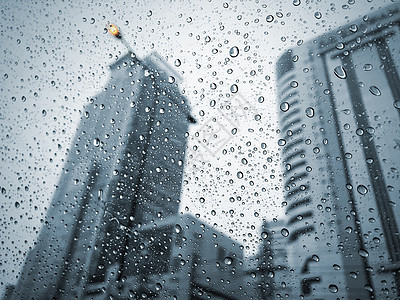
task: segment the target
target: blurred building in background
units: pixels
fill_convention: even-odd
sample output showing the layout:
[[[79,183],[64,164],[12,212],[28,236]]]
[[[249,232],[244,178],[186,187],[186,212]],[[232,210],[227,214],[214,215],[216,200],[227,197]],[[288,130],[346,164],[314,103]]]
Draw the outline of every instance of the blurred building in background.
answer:
[[[258,270],[260,281],[259,291],[261,299],[281,299],[289,297],[291,294],[290,277],[289,268],[287,262],[287,239],[281,232],[285,225],[283,219],[275,222],[264,222],[262,228],[261,236],[262,240],[261,248],[259,253]]]
[[[279,142],[285,167],[284,178],[286,212],[288,219],[283,234],[287,236],[288,265],[295,270],[290,277],[293,288],[290,298],[319,299],[393,299],[400,296],[400,238],[399,234],[400,212],[399,188],[400,156],[400,86],[399,73],[400,59],[399,4],[394,4],[330,32],[283,54],[278,63],[278,88],[280,103],[280,126],[282,138]]]
[[[134,228],[154,225],[168,217],[178,213],[188,128],[189,124],[195,122],[186,99],[180,92],[177,85],[179,78],[157,55],[152,55],[143,61],[137,59],[133,53],[128,53],[110,66],[111,78],[104,90],[86,105],[58,185],[34,249],[29,252],[18,283],[13,294],[15,299],[71,299],[83,297],[86,285],[104,281],[111,271],[120,280],[138,273],[137,260],[144,259],[150,264],[143,269],[147,272],[161,271],[156,262],[141,257],[140,249]]]
[[[250,277],[245,274],[243,262],[243,246],[212,227],[189,215],[176,215],[160,221],[136,228],[134,238],[138,244],[136,248],[139,255],[130,260],[131,268],[136,272],[119,279],[118,273],[119,265],[110,267],[103,281],[89,283],[84,289],[80,299],[127,299],[131,298],[142,299],[243,299],[257,299],[254,287],[251,283]]]
[[[246,273],[255,280],[251,283],[254,287],[257,299],[281,299],[291,297],[291,273],[287,263],[287,240],[281,233],[282,229],[285,225],[284,219],[277,220],[275,219],[270,222],[264,221],[261,230],[261,235],[260,239],[261,243],[258,252],[247,260],[247,268]]]

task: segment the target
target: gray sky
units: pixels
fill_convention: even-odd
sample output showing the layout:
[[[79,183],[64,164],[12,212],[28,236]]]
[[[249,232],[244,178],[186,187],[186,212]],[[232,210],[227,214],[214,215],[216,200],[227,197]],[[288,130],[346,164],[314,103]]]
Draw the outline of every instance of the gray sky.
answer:
[[[119,25],[126,39],[139,56],[143,58],[153,51],[157,52],[181,73],[184,80],[180,87],[190,101],[197,124],[191,127],[182,196],[181,211],[193,213],[248,246],[246,254],[251,255],[256,247],[262,219],[283,218],[279,149],[277,143],[277,104],[275,92],[275,63],[284,50],[352,21],[392,2],[384,0],[291,1],[106,1],[73,1],[66,3],[55,1],[35,4],[30,1],[2,1],[0,5],[1,20],[0,49],[3,57],[0,61],[0,104],[1,154],[0,177],[1,199],[0,294],[6,284],[15,282],[26,252],[33,245],[55,188],[66,154],[87,99],[99,93],[108,80],[108,65],[127,50],[103,30],[108,21]],[[215,147],[201,142],[209,127],[228,137]],[[238,47],[239,55],[233,58],[229,54],[232,47]],[[230,91],[235,83],[238,88],[237,94]],[[229,134],[233,128],[238,129],[235,135]],[[272,22],[267,21],[268,14],[274,17]]]

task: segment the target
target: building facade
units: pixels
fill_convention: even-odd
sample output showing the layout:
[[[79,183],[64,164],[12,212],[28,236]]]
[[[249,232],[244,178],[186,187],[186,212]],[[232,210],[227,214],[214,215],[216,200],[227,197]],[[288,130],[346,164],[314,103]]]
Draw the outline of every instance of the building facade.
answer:
[[[257,275],[259,277],[258,284],[259,299],[284,299],[291,295],[291,288],[290,271],[288,266],[287,245],[287,239],[280,233],[285,226],[285,219],[275,221],[269,222],[264,221],[262,226],[261,239],[262,243],[258,254]]]
[[[400,217],[399,180],[400,164],[400,81],[399,77],[400,57],[399,49],[400,41],[400,5],[394,4],[323,35],[283,54],[277,65],[281,139],[280,143],[284,165],[285,204],[288,220],[282,234],[287,237],[288,263],[294,270],[291,279],[293,299],[302,296],[306,299],[392,299],[400,296],[400,240],[399,229]]]
[[[115,265],[109,269],[104,281],[93,283],[87,285],[81,299],[146,299],[219,299],[256,299],[254,285],[251,284],[250,276],[245,273],[243,261],[243,246],[217,230],[190,215],[176,215],[135,229],[138,253],[137,260],[130,260],[135,266],[136,273],[125,276],[123,280],[119,279],[117,272],[119,266]]]
[[[161,220],[178,212],[188,127],[190,122],[194,122],[186,99],[180,92],[177,86],[178,76],[155,54],[141,61],[132,53],[128,53],[110,66],[111,78],[104,90],[87,104],[77,131],[44,224],[34,248],[28,255],[18,283],[14,292],[14,299],[66,299],[81,298],[86,284],[103,280],[112,266],[119,265],[117,272],[119,277],[127,276],[136,269],[130,262],[135,261],[133,228]]]

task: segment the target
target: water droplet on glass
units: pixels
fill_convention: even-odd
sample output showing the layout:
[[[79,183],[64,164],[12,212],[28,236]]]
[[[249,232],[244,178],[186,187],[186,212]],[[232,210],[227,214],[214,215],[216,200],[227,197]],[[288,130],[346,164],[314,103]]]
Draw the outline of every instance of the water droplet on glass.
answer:
[[[336,49],[340,50],[344,49],[345,46],[344,43],[340,42],[335,45]]]
[[[372,64],[365,64],[363,68],[364,71],[371,71],[373,68]]]
[[[288,102],[285,102],[281,103],[280,107],[281,111],[285,112],[288,111],[290,106]]]
[[[339,265],[335,264],[333,266],[334,271],[335,270],[340,270],[341,268]]]
[[[358,185],[357,188],[358,193],[361,193],[359,194],[364,195],[368,193],[368,191],[367,187],[366,187],[363,185]]]
[[[289,230],[285,228],[284,227],[281,231],[282,236],[287,237],[289,234]]]
[[[358,26],[354,24],[350,26],[350,31],[353,32],[353,33],[358,31]]]
[[[339,292],[338,291],[338,287],[336,285],[332,284],[328,286],[330,287],[329,288],[330,292],[335,293]]]
[[[279,147],[280,146],[284,146],[286,144],[286,140],[284,139],[279,139],[278,142]]]
[[[264,239],[268,238],[268,233],[264,231],[264,232],[261,233],[261,237]]]
[[[341,66],[338,66],[334,68],[334,74],[340,79],[345,79],[347,76],[345,69]]]
[[[309,108],[306,108],[305,112],[307,116],[307,117],[312,118],[314,115],[314,109],[311,107],[307,107]]]
[[[180,233],[182,232],[182,227],[178,224],[176,224],[175,227],[175,232],[179,234]]]
[[[353,277],[351,278],[356,279],[358,277],[357,273],[353,272],[351,272],[349,273],[350,277]]]
[[[395,108],[400,109],[400,100],[398,100],[393,103],[393,104]]]
[[[15,207],[18,208],[20,207],[20,204],[17,200],[15,203]]]
[[[238,86],[235,84],[234,84],[230,87],[230,91],[233,93],[237,93],[238,91]]]
[[[233,259],[230,257],[225,257],[224,262],[226,265],[231,265],[233,263]]]
[[[242,179],[244,176],[242,172],[240,171],[238,172],[237,173],[237,177],[240,179]]]
[[[378,87],[374,86],[370,86],[369,90],[372,94],[376,96],[380,96],[381,94],[381,92]]]
[[[321,19],[322,17],[322,13],[320,12],[315,12],[314,16],[315,16],[316,19]]]
[[[362,128],[358,128],[356,131],[356,133],[358,136],[362,136],[364,134],[364,130]]]
[[[239,54],[239,48],[235,46],[231,48],[229,52],[230,56],[233,58],[238,56]]]
[[[366,250],[362,249],[359,249],[358,253],[360,256],[365,258],[369,256],[369,254]]]
[[[293,0],[293,5],[295,6],[299,6],[301,3],[301,1],[299,0]]]
[[[174,63],[175,66],[177,67],[181,66],[181,62],[180,59],[176,59]]]
[[[266,21],[268,22],[272,22],[274,19],[275,18],[271,15],[269,15],[266,17]]]
[[[95,138],[93,142],[93,144],[96,148],[97,147],[100,145],[100,139],[99,138]]]
[[[168,78],[168,82],[171,84],[175,82],[175,78],[173,76],[169,76]]]
[[[292,81],[290,84],[291,87],[294,88],[298,87],[298,82],[296,81]]]

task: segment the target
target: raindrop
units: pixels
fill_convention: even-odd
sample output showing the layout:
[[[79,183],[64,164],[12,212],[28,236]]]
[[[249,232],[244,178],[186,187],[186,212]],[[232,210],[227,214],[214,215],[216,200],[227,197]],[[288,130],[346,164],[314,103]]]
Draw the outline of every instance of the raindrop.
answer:
[[[269,15],[266,17],[266,21],[268,22],[272,22],[274,19],[275,18],[271,15]]]
[[[46,110],[42,110],[42,115],[43,117],[47,115],[47,111]]]
[[[285,112],[288,111],[290,106],[288,102],[285,102],[281,103],[280,107],[281,111]]]
[[[378,87],[374,86],[370,86],[369,90],[372,94],[376,96],[380,96],[381,94],[381,92]]]
[[[240,179],[242,179],[244,176],[242,172],[240,171],[238,172],[237,173],[237,177]]]
[[[340,50],[344,49],[345,46],[344,43],[340,42],[339,43],[335,45],[336,49]]]
[[[356,279],[358,277],[357,273],[353,272],[351,272],[349,273],[350,277],[353,277],[351,278]]]
[[[289,230],[285,228],[284,227],[281,231],[282,236],[287,237],[289,234]]]
[[[20,204],[17,200],[15,203],[15,207],[18,208],[20,207]]]
[[[180,233],[182,232],[182,227],[178,224],[176,224],[175,227],[175,232],[179,234]]]
[[[168,81],[170,84],[174,83],[175,82],[175,78],[173,76],[169,76]]]
[[[305,112],[307,116],[307,117],[312,118],[314,115],[314,109],[311,107],[307,107],[309,108],[306,108]]]
[[[330,292],[335,293],[339,292],[338,291],[338,287],[336,285],[332,284],[328,286],[330,287],[329,288]]]
[[[395,108],[400,109],[400,100],[398,100],[393,103],[393,104]]]
[[[256,116],[255,114],[255,120],[257,121],[261,120],[261,115],[257,114]]]
[[[350,31],[354,33],[358,31],[358,29],[357,25],[354,24],[350,26]]]
[[[230,87],[230,91],[233,93],[237,93],[238,91],[238,86],[235,84],[234,84]]]
[[[366,187],[363,185],[358,185],[357,188],[358,193],[362,194],[360,195],[366,195],[364,194],[368,193],[368,191],[367,187]]]
[[[293,88],[297,88],[298,86],[298,82],[296,81],[292,81],[290,84],[291,87]]]
[[[100,145],[100,139],[99,138],[95,138],[93,142],[93,144],[96,148],[97,147]]]
[[[334,74],[340,79],[345,79],[347,76],[345,69],[341,66],[336,66],[334,70]]]
[[[335,270],[340,270],[341,268],[339,265],[335,264],[333,266],[334,271]]]
[[[263,103],[265,99],[263,96],[260,96],[258,99],[258,101],[259,103]]]
[[[286,140],[284,139],[279,139],[278,142],[279,147],[280,146],[284,146],[286,144]]]
[[[175,66],[177,67],[181,66],[181,62],[180,59],[176,59],[174,63]]]
[[[364,134],[364,130],[362,128],[358,128],[356,131],[356,133],[358,136],[362,136]]]
[[[301,3],[301,1],[299,0],[293,0],[293,5],[295,6],[299,6]]]
[[[224,262],[226,265],[231,265],[233,263],[233,259],[230,257],[225,257]]]
[[[363,68],[364,71],[371,71],[373,68],[372,64],[365,64]]]
[[[358,253],[360,256],[365,258],[369,256],[369,253],[364,249],[359,249]]]
[[[229,52],[230,56],[233,58],[238,56],[239,54],[239,48],[235,46],[231,48]]]
[[[322,13],[320,12],[315,12],[314,16],[315,16],[316,19],[321,19],[322,17]]]
[[[268,233],[264,231],[264,232],[261,233],[261,237],[264,239],[268,238]]]

